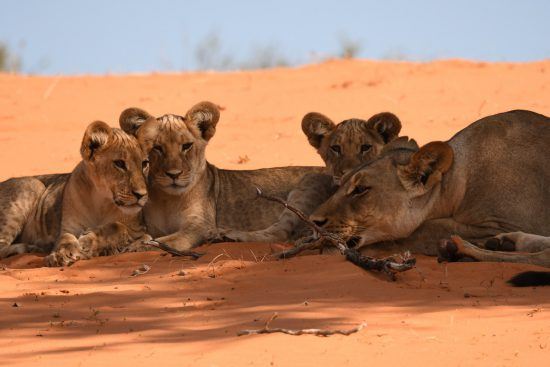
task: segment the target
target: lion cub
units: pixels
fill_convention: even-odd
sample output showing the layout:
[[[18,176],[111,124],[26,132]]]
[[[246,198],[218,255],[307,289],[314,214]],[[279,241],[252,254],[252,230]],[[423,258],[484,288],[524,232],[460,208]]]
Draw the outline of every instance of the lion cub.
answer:
[[[144,209],[144,215],[148,230],[158,240],[182,251],[199,245],[221,230],[230,238],[232,234],[256,231],[247,240],[270,241],[284,241],[299,236],[299,229],[293,215],[285,215],[279,204],[256,198],[256,187],[262,188],[266,193],[285,198],[309,214],[334,191],[333,181],[356,165],[376,155],[385,142],[394,138],[400,130],[400,124],[391,124],[384,118],[370,121],[350,120],[337,126],[325,116],[316,113],[306,114],[302,126],[312,145],[317,148],[329,167],[293,167],[271,168],[245,171],[219,169],[206,161],[205,150],[210,139],[214,136],[220,115],[218,108],[210,102],[201,102],[194,106],[183,116],[169,114],[156,118],[138,108],[127,109],[120,116],[121,127],[128,133],[132,134],[147,130],[146,138],[153,147],[151,154],[151,172],[148,184],[150,199]],[[277,221],[280,225],[270,228]]]
[[[132,137],[119,129],[109,127],[105,122],[97,121],[90,124],[85,132],[80,149],[82,160],[71,173],[14,178],[0,183],[0,258],[27,251],[52,252],[44,259],[48,266],[68,265],[80,259],[117,252],[123,247],[144,234],[144,229],[141,224],[141,210],[147,201],[146,178],[149,169],[148,148],[143,136]]]
[[[377,158],[385,145],[397,138],[401,128],[401,122],[394,114],[387,112],[378,113],[367,120],[359,119],[349,119],[336,124],[329,118],[319,113],[312,112],[305,115],[302,121],[302,129],[309,142],[317,151],[326,165],[326,173],[332,177],[332,182],[319,181],[309,175],[304,178],[288,195],[287,202],[292,206],[301,210],[304,214],[309,215],[320,205],[332,195],[340,184],[342,177],[354,169]],[[292,233],[302,233],[301,229],[303,225],[297,216],[289,210],[284,210],[278,219],[267,228],[256,231],[241,231],[229,230],[223,232],[224,237],[243,242],[284,242],[293,239]]]

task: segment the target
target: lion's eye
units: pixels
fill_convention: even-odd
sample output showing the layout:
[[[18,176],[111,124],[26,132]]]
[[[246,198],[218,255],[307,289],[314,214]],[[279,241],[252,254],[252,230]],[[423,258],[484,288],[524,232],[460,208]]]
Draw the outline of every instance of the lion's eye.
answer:
[[[124,160],[117,160],[113,161],[114,165],[116,165],[114,166],[122,170],[126,170],[127,168],[126,164]]]
[[[358,185],[354,187],[354,189],[348,194],[351,196],[359,196],[364,194],[371,190],[371,187],[362,185]]]
[[[148,160],[144,160],[142,163],[142,168],[143,170],[147,169],[149,165],[149,161]]]
[[[153,149],[158,152],[162,154],[163,153],[163,149],[162,146],[158,145],[154,145]]]
[[[191,142],[183,144],[182,143],[182,148],[181,146],[182,151],[186,151],[190,149],[192,147],[193,143]]]
[[[364,153],[370,151],[372,147],[372,145],[368,144],[365,144],[361,145],[361,153]]]
[[[333,145],[329,147],[331,148],[330,149],[334,152],[338,154],[342,153],[341,152],[341,147],[338,145]]]

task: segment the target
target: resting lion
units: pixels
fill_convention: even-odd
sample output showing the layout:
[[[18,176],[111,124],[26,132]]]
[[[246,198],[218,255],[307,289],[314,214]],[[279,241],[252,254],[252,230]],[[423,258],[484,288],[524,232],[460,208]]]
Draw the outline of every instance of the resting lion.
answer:
[[[147,146],[142,137],[135,138],[118,129],[112,129],[105,122],[97,121],[90,124],[85,132],[80,149],[82,160],[70,174],[55,174],[13,178],[0,183],[0,258],[27,251],[52,252],[45,260],[47,265],[53,266],[70,264],[79,259],[116,252],[144,234],[141,218],[141,210],[147,200],[146,177],[148,170]]]
[[[360,236],[359,246],[378,244],[389,249],[404,248],[430,255],[436,255],[441,240],[457,235],[466,241],[489,249],[518,251],[523,253],[492,252],[453,238],[460,245],[456,249],[473,258],[488,261],[519,261],[550,267],[550,148],[550,118],[533,112],[517,110],[486,117],[468,126],[446,142],[432,142],[417,150],[414,144],[391,143],[386,146],[380,158],[348,175],[337,192],[311,215],[313,221],[327,230],[347,237]]]
[[[204,242],[221,231],[228,237],[240,240],[273,241],[284,241],[301,236],[295,215],[285,215],[280,205],[256,197],[256,186],[272,195],[285,198],[309,214],[333,192],[333,176],[338,177],[364,160],[371,158],[381,150],[381,146],[396,136],[401,126],[396,117],[386,113],[368,123],[361,120],[353,121],[337,126],[322,114],[310,113],[304,117],[303,128],[310,141],[319,151],[328,166],[328,171],[322,167],[288,167],[251,170],[221,170],[206,161],[205,148],[214,134],[220,115],[217,107],[209,102],[201,102],[190,109],[184,117],[170,114],[157,118],[138,108],[127,109],[120,116],[121,127],[131,135],[144,129],[155,132],[147,136],[154,148],[150,154],[151,168],[149,179],[150,199],[143,211],[149,233],[160,241],[180,250],[185,250]]]

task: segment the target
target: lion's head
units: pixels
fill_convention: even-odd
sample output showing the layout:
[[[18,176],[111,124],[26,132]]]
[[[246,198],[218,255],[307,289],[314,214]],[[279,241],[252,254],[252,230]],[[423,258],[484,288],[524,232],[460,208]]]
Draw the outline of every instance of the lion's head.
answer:
[[[385,148],[379,158],[347,175],[337,192],[310,216],[313,221],[328,231],[339,234],[344,238],[360,237],[359,246],[383,241],[408,237],[423,222],[430,207],[434,193],[439,192],[442,179],[453,163],[453,149],[445,142],[432,142],[419,149],[414,141],[408,141],[404,138],[400,138]]]
[[[80,150],[87,176],[96,189],[103,193],[106,198],[111,199],[118,208],[126,213],[134,213],[139,211],[145,204],[147,200],[146,179],[149,168],[149,161],[147,155],[148,150],[144,138],[141,134],[134,136],[129,135],[120,129],[112,128],[102,121],[96,121],[87,126],[82,142]]]
[[[384,145],[395,139],[401,130],[401,122],[394,114],[387,112],[376,114],[367,120],[357,119],[350,119],[343,121],[337,125],[327,117],[319,113],[312,112],[305,115],[302,121],[302,129],[311,145],[315,148],[324,161],[336,184],[339,184],[343,176],[358,166],[375,158],[379,155]]]
[[[192,107],[184,116],[169,114],[156,118],[140,108],[130,108],[123,111],[120,117],[120,127],[129,134],[136,134],[145,137],[146,145],[152,150],[150,155],[151,165],[150,180],[154,186],[171,195],[179,195],[193,186],[199,176],[204,170],[206,166],[205,149],[209,141],[215,133],[215,128],[220,116],[217,106],[209,102],[201,102]]]

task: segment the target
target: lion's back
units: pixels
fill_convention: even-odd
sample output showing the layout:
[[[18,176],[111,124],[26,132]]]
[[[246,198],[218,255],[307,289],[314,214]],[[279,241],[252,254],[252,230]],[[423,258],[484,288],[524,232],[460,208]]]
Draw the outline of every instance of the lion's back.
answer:
[[[266,194],[286,200],[290,191],[297,188],[306,175],[316,175],[321,186],[330,185],[332,177],[324,174],[324,167],[297,167],[282,167],[243,171],[233,170],[218,170],[219,186],[219,194],[217,200],[217,219],[219,227],[227,227],[240,230],[255,230],[267,227],[276,221],[284,208],[279,204],[264,199],[258,198],[256,188],[260,188]]]
[[[454,136],[449,142],[455,152],[456,178],[465,177],[465,189],[462,207],[468,216],[479,216],[510,224],[510,230],[520,229],[527,232],[550,235],[550,223],[547,219],[550,215],[550,153],[550,118],[534,112],[521,110],[515,110],[486,117],[475,122]]]

